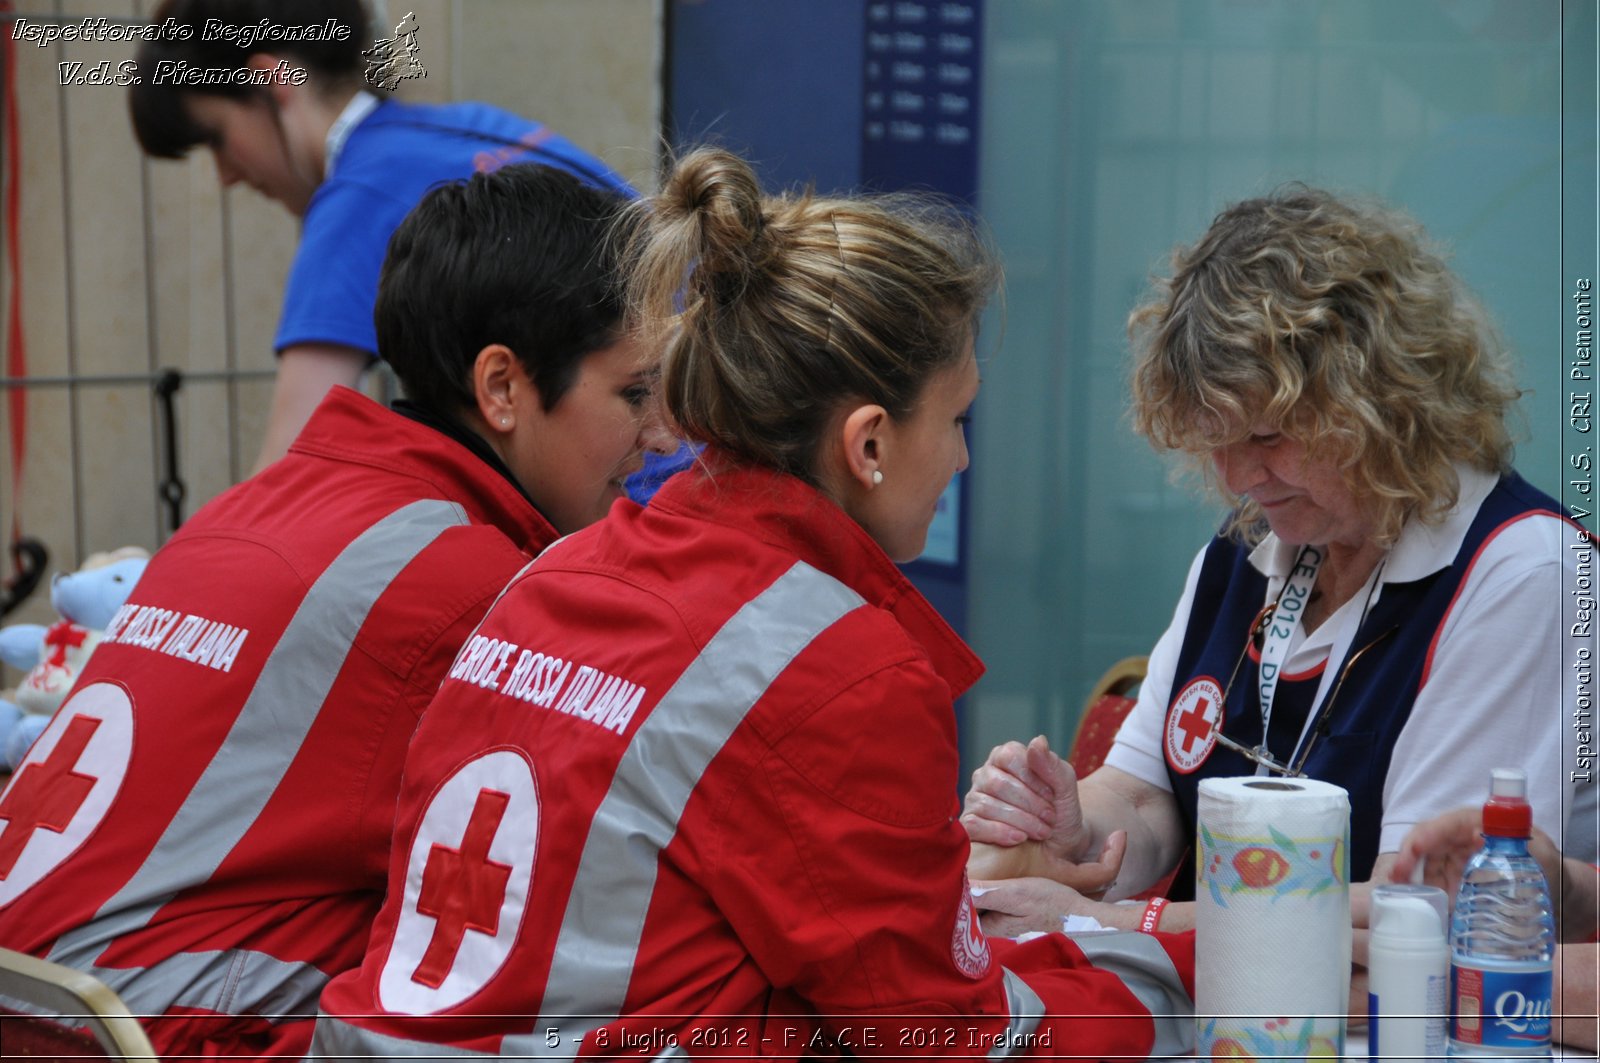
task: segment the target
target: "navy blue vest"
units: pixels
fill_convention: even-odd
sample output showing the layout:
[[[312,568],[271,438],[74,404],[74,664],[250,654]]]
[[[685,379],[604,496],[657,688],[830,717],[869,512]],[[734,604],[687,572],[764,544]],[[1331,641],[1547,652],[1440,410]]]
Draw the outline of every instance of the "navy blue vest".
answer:
[[[1451,565],[1418,581],[1387,584],[1351,641],[1349,653],[1374,643],[1351,667],[1326,719],[1329,730],[1312,748],[1303,770],[1308,777],[1335,783],[1349,791],[1351,807],[1350,873],[1354,882],[1369,879],[1380,837],[1383,787],[1395,741],[1406,722],[1419,689],[1430,646],[1481,545],[1501,524],[1534,511],[1563,515],[1562,506],[1512,473],[1501,479],[1482,503]],[[1224,689],[1246,645],[1266,596],[1267,579],[1249,563],[1249,548],[1219,536],[1206,551],[1168,705],[1194,677],[1209,676]],[[1281,676],[1275,698],[1268,745],[1278,763],[1288,763],[1320,680],[1319,673]],[[1257,652],[1246,652],[1227,697],[1222,733],[1250,749],[1258,745],[1261,735]],[[1195,830],[1198,785],[1201,778],[1253,775],[1257,766],[1247,758],[1218,744],[1194,773],[1181,774],[1168,765],[1168,774],[1190,838]],[[1193,895],[1192,849],[1173,884],[1172,895],[1182,900]],[[1327,668],[1343,669],[1346,662],[1329,660]]]

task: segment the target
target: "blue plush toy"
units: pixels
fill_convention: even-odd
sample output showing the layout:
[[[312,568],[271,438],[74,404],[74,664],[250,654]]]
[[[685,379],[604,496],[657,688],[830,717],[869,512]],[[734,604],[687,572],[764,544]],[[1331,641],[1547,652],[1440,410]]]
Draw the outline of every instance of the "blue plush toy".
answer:
[[[148,562],[148,552],[133,546],[115,551],[91,555],[77,573],[56,573],[51,584],[51,602],[61,619],[52,625],[16,624],[0,628],[0,660],[26,673],[12,700],[0,699],[0,766],[14,771],[69,692],[109,622],[128,597]]]

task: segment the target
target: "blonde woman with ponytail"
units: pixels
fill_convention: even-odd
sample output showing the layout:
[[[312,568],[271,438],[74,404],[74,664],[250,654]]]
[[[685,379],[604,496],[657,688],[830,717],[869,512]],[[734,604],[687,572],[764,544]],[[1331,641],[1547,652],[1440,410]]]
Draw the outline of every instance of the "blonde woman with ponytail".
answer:
[[[1064,1055],[1136,1057],[1186,1048],[1193,940],[1133,933],[1073,941],[1058,933],[1024,944],[984,936],[964,874],[969,845],[957,818],[958,759],[952,702],[980,676],[983,666],[894,565],[920,554],[939,494],[968,461],[963,422],[980,386],[973,335],[998,269],[967,219],[923,198],[765,197],[742,159],[704,149],[682,159],[636,220],[632,293],[641,329],[665,343],[660,391],[672,421],[704,450],[699,466],[668,481],[647,510],[621,501],[598,526],[560,541],[509,585],[441,688],[411,747],[386,904],[363,967],[324,993],[314,1055],[413,1055],[465,1049],[507,1055]]]

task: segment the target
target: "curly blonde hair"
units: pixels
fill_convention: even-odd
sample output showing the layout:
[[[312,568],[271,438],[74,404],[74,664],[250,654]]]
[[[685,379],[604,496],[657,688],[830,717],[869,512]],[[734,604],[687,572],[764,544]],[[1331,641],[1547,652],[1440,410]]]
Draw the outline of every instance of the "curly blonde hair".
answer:
[[[1135,428],[1158,448],[1185,451],[1235,510],[1230,531],[1249,542],[1265,533],[1264,515],[1255,503],[1227,492],[1207,460],[1213,450],[1246,438],[1262,421],[1306,446],[1308,457],[1334,462],[1375,529],[1375,542],[1392,545],[1407,519],[1438,520],[1460,496],[1455,462],[1498,474],[1510,468],[1512,445],[1505,418],[1518,397],[1506,351],[1485,313],[1411,219],[1383,206],[1349,201],[1315,188],[1294,185],[1223,210],[1197,244],[1174,251],[1171,277],[1157,282],[1152,297],[1132,312],[1128,328],[1134,351],[1133,412]]]
[[[664,402],[683,435],[816,483],[816,448],[831,415],[846,400],[876,403],[897,419],[911,411],[930,375],[964,357],[977,317],[1000,277],[996,261],[977,229],[948,203],[916,195],[828,198],[809,194],[764,196],[748,163],[723,149],[700,148],[679,160],[658,194],[636,205],[630,288],[635,319],[647,333],[668,337],[661,370]]]

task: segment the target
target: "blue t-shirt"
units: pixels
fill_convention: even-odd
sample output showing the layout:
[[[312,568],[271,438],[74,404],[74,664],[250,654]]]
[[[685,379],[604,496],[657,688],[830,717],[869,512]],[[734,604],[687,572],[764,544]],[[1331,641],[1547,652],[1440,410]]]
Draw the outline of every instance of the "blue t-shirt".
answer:
[[[514,162],[536,162],[561,168],[597,187],[633,194],[627,183],[603,163],[541,125],[479,102],[421,106],[384,100],[351,131],[332,170],[313,195],[305,215],[300,242],[290,271],[274,347],[278,351],[297,344],[322,343],[354,348],[375,356],[377,349],[373,312],[381,267],[393,230],[432,186]]]

